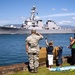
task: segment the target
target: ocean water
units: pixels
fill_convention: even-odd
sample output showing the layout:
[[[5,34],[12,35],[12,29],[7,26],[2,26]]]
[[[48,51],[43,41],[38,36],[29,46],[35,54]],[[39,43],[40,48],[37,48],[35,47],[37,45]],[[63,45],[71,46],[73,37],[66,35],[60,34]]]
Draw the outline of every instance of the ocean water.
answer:
[[[2,34],[0,36],[0,66],[14,64],[18,63],[22,63],[23,61],[23,63],[28,61],[28,57],[26,53],[25,46],[25,40],[28,35],[22,34],[7,34],[9,35],[5,34],[6,35]],[[48,41],[53,40],[54,44],[54,46],[62,46],[63,48],[63,56],[71,55],[71,50],[66,47],[69,45],[69,40],[70,36],[74,36],[74,34],[44,34],[43,36],[48,38]],[[45,39],[41,40],[39,43],[40,47],[46,47],[45,40]]]

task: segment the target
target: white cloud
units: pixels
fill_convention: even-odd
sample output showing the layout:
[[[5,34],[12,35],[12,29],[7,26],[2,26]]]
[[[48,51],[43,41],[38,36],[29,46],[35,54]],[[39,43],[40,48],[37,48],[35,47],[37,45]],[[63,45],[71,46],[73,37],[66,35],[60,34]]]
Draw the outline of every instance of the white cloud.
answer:
[[[54,8],[52,8],[52,10],[57,10]]]
[[[68,16],[66,17],[71,16],[75,16],[75,13],[61,13],[57,14],[53,14],[44,16],[37,16],[34,18],[38,19],[42,19],[40,18],[45,19],[53,17],[54,18],[55,17],[59,17],[57,18],[63,17],[61,18]],[[23,21],[23,20],[27,19],[23,17],[19,17],[17,18],[6,20],[0,20],[0,25],[2,25],[12,23],[22,23]],[[59,22],[57,23],[61,25],[62,24],[70,24],[72,22],[70,21],[64,21],[66,20]],[[75,17],[73,17],[71,18],[75,20]]]
[[[7,23],[8,23],[12,21],[4,20],[0,20],[0,24]]]
[[[36,16],[35,19],[40,19],[40,17],[38,16]]]
[[[45,16],[41,16],[39,17],[44,18],[55,17],[59,17],[70,16],[75,16],[75,13],[58,13],[60,14],[54,14]]]
[[[10,24],[19,22],[21,20],[15,19],[17,20],[0,20],[0,26],[6,24]]]
[[[21,15],[20,19],[25,20],[25,17],[22,17]]]
[[[64,20],[57,23],[60,25],[67,25],[73,23],[70,21],[64,21]]]
[[[72,17],[73,20],[75,20],[75,17]]]
[[[64,8],[60,9],[63,11],[68,11],[68,9]]]

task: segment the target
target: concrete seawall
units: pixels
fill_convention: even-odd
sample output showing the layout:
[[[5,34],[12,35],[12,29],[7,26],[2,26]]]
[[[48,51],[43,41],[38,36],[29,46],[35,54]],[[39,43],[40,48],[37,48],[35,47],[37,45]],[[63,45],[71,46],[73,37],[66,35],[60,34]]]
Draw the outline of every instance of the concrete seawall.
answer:
[[[24,62],[26,63],[15,64],[6,66],[1,66],[0,69],[0,75],[2,75],[11,74],[15,72],[24,71],[28,70],[28,62]],[[47,48],[43,47],[41,49],[40,47],[39,60],[40,66],[44,64],[45,66],[46,62],[46,49]],[[63,57],[62,60],[63,58],[63,63],[66,62],[67,62],[67,58],[70,58],[68,57]],[[55,63],[55,60],[54,61]]]

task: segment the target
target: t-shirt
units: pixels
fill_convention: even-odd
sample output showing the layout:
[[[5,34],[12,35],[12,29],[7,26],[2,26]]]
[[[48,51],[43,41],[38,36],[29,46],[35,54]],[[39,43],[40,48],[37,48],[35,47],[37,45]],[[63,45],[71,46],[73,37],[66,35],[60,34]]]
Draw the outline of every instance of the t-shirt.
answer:
[[[47,54],[53,54],[53,46],[48,46],[47,49]]]
[[[72,46],[72,48],[75,48],[75,42]]]

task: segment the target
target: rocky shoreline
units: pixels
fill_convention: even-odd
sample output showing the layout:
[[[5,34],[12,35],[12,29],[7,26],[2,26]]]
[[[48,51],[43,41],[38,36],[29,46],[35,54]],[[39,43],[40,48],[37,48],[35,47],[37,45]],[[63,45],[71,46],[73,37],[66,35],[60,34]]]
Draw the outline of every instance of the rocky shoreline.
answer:
[[[24,71],[28,70],[28,62],[26,62],[24,63],[16,64],[4,66],[0,66],[0,75],[4,75],[14,73],[15,72]],[[43,48],[40,48],[39,60],[40,66],[42,65],[46,65],[46,48],[42,47]],[[70,56],[65,56],[67,57],[62,57],[63,63],[66,62],[70,63],[69,62]],[[54,62],[55,64],[55,59]]]

